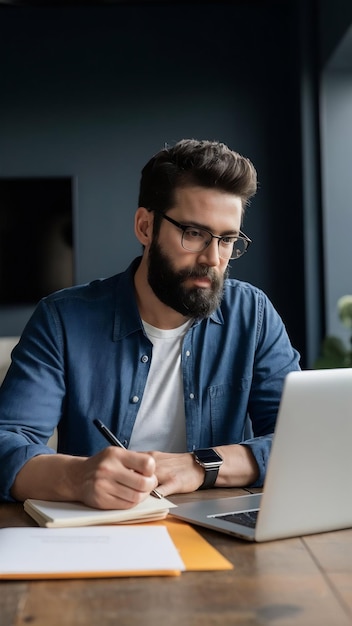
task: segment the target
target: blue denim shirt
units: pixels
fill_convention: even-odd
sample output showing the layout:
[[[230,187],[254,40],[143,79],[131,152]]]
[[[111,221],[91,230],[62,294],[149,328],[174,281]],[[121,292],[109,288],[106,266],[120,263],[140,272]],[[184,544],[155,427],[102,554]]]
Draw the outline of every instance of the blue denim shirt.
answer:
[[[127,448],[144,391],[152,357],[152,345],[144,332],[136,302],[133,277],[140,260],[136,259],[126,271],[110,278],[59,291],[41,300],[26,327],[19,343],[12,353],[12,363],[0,391],[0,499],[11,500],[10,490],[17,473],[26,461],[35,455],[54,452],[45,444],[58,425],[58,452],[86,456],[96,454],[107,444],[92,423],[93,418],[101,418]],[[250,447],[258,463],[259,475],[256,485],[263,485],[284,378],[289,371],[299,369],[299,355],[292,347],[281,319],[263,292],[246,283],[230,279],[226,283],[222,305],[209,318],[196,321],[187,332],[183,342],[181,355],[186,422],[187,450],[243,442]],[[244,439],[247,414],[252,421],[253,437]]]

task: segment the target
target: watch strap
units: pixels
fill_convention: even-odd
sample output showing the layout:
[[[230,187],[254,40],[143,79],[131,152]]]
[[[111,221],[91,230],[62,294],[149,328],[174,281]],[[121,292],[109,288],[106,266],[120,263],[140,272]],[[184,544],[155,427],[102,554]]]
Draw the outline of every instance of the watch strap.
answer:
[[[204,482],[200,485],[199,490],[212,488],[215,484],[218,475],[219,469],[219,467],[216,467],[212,468],[204,468],[205,472]]]

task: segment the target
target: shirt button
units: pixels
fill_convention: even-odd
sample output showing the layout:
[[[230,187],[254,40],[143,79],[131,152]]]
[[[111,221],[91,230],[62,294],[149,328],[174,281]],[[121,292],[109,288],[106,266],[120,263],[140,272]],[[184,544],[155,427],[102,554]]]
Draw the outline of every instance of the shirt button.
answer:
[[[139,397],[137,396],[133,396],[132,399],[132,403],[136,404],[137,403],[139,402]]]
[[[141,358],[142,363],[147,363],[149,359],[150,358],[146,355],[143,355]]]
[[[190,399],[194,399],[195,396],[194,393],[190,393],[189,395]]]
[[[190,352],[188,349],[186,352],[186,356],[189,357],[190,356]]]

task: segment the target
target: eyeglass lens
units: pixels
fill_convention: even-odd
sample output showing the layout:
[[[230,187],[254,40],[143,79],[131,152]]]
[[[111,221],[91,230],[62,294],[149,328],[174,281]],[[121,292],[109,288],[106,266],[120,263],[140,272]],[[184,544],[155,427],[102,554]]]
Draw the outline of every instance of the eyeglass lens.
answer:
[[[212,238],[208,232],[201,229],[191,227],[184,230],[182,238],[182,246],[187,250],[193,252],[199,252],[207,248],[211,242]],[[236,259],[243,255],[246,251],[248,244],[244,238],[229,237],[222,239],[218,239],[219,251],[220,257],[227,259]]]

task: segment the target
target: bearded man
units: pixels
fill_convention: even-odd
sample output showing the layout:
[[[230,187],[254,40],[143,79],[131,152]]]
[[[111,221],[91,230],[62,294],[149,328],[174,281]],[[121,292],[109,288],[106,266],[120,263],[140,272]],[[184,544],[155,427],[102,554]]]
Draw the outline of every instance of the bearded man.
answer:
[[[0,391],[0,498],[6,500],[40,499],[78,501],[97,508],[130,508],[156,489],[163,496],[206,488],[252,486],[263,486],[284,379],[290,371],[299,369],[299,355],[290,343],[282,320],[265,294],[250,284],[228,278],[229,263],[246,253],[252,241],[241,230],[246,206],[257,189],[257,175],[251,161],[219,142],[185,139],[155,154],[142,170],[138,207],[135,216],[135,234],[142,246],[142,253],[123,274],[53,293],[40,302],[13,353],[13,361]],[[124,447],[107,446],[92,422],[99,416]],[[56,426],[58,433],[57,452],[46,445]],[[248,437],[246,425],[250,419],[252,432]]]

